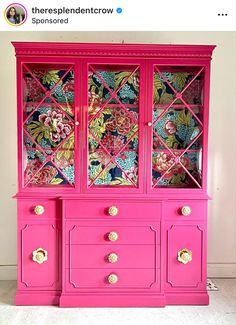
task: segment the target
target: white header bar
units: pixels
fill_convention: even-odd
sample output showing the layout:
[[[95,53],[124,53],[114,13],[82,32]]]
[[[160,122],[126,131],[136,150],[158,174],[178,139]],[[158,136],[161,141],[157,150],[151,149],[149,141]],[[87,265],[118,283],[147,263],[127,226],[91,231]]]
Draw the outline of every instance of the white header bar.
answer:
[[[178,0],[180,1],[172,0],[163,1],[153,0],[146,0],[142,2],[137,0],[79,0],[46,0],[36,1],[16,0],[16,2],[1,0],[0,7],[0,30],[3,31],[236,31],[236,0]]]

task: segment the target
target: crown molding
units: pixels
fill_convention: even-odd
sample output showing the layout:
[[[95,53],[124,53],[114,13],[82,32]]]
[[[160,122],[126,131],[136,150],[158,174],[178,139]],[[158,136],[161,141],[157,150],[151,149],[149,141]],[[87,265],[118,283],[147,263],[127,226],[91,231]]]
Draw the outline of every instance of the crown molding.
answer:
[[[179,57],[183,58],[201,58],[210,59],[212,55],[215,45],[181,45],[135,44],[99,43],[71,43],[37,42],[12,42],[15,49],[16,56],[38,56],[57,57],[64,56],[73,57],[96,56],[102,57],[106,56],[113,57],[151,57],[149,58],[162,57],[175,58]]]

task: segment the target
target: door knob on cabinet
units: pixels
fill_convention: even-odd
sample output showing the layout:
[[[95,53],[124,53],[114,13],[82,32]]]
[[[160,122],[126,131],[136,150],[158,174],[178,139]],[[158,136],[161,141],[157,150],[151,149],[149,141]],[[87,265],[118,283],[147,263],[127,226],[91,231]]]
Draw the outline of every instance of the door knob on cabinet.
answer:
[[[150,128],[152,126],[152,122],[148,122],[147,124]]]
[[[36,207],[35,205],[34,212],[36,215],[42,215],[45,211],[45,210],[44,206],[41,205],[37,205]]]
[[[48,257],[48,252],[45,250],[41,248],[39,248],[34,251],[33,250],[32,256],[33,254],[32,260],[40,264],[42,264],[42,263],[47,261]]]
[[[116,206],[111,206],[110,208],[109,206],[108,213],[110,216],[116,216],[118,214],[119,210]]]
[[[112,233],[111,231],[108,235],[108,239],[111,241],[116,241],[118,238],[118,233],[112,231]]]
[[[192,210],[191,209],[189,206],[183,206],[181,209],[181,214],[185,216],[186,216],[190,215]]]
[[[184,264],[188,264],[187,263],[192,261],[192,252],[189,250],[185,248],[181,250],[178,253],[178,261]]]
[[[107,279],[110,284],[114,284],[118,282],[118,276],[115,274],[110,274]]]
[[[77,126],[79,126],[79,121],[76,121],[75,124]]]
[[[118,260],[118,255],[115,253],[110,253],[107,258],[110,264],[111,263],[116,263]]]

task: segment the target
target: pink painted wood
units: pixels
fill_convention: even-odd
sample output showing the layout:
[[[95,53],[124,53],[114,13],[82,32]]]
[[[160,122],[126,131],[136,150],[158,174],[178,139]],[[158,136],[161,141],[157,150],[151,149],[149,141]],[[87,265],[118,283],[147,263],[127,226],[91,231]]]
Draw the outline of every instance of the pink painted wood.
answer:
[[[141,306],[152,307],[183,304],[208,305],[209,299],[206,288],[207,266],[207,170],[207,161],[210,79],[210,62],[214,45],[154,45],[132,44],[93,44],[13,42],[17,56],[18,168],[18,192],[16,196],[18,203],[18,284],[16,296],[16,305],[41,305],[58,304],[62,307],[117,306]],[[95,66],[103,67],[110,66],[123,68],[132,67],[131,71],[138,69],[140,74],[139,105],[138,187],[88,187],[88,71]],[[25,118],[23,111],[23,70],[41,64],[55,69],[60,66],[74,70],[75,186],[25,186],[24,178],[23,125]],[[162,72],[165,67],[190,67],[202,74],[204,80],[203,99],[203,113],[199,122],[202,129],[202,179],[201,184],[195,182],[197,188],[161,188],[152,184],[153,90],[153,82],[154,70]],[[32,252],[38,248],[44,248],[48,253],[48,260],[41,264],[32,261]],[[182,249],[189,249],[192,253],[192,261],[185,264],[178,261],[178,252]],[[119,258],[117,263],[108,263],[106,257],[111,252],[116,252]],[[111,231],[116,231],[119,236],[116,242],[107,241],[107,234]],[[107,276],[112,273],[118,275],[118,283],[112,284],[107,283]],[[119,212],[117,216],[110,216],[107,209],[111,206],[118,206]],[[180,212],[183,206],[190,206],[191,214],[184,217]],[[34,207],[41,204],[44,208],[43,215],[35,215]],[[183,101],[183,105],[194,115],[193,109],[199,109],[196,105],[190,105]],[[164,143],[164,152],[176,155]],[[186,149],[178,151],[182,156]],[[163,108],[167,109],[169,105],[163,104]],[[194,176],[188,175],[193,180]]]
[[[158,250],[158,246],[152,245],[113,245],[115,246],[107,245],[84,245],[68,245],[66,249],[67,263],[67,268],[71,267],[72,268],[109,268],[113,266],[117,269],[124,268],[144,268],[142,269],[151,268],[160,268],[160,247]],[[113,263],[109,262],[108,255],[114,252],[118,257],[118,261]],[[78,256],[85,257],[78,259]]]

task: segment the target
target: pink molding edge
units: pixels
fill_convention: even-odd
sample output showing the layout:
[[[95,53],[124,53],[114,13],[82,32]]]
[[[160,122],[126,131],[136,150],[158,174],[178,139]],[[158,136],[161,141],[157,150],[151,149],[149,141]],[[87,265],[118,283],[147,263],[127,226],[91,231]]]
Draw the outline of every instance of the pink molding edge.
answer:
[[[180,45],[158,44],[136,44],[103,43],[70,43],[48,42],[16,42],[12,42],[16,52],[16,56],[25,56],[29,55],[32,56],[36,55],[51,56],[86,56],[90,55],[103,56],[108,56],[115,57],[113,56],[146,57],[169,57],[169,58],[173,57],[198,58],[211,58],[215,45]]]

